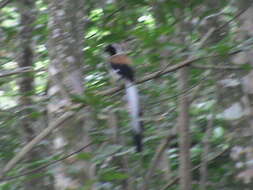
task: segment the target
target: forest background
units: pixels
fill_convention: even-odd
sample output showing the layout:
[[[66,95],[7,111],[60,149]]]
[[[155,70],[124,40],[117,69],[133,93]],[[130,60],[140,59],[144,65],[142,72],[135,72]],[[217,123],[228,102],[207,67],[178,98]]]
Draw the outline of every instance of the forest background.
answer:
[[[248,190],[252,189],[253,167],[253,49],[253,0],[230,1],[197,0],[117,0],[0,0],[0,186],[0,190],[108,190],[132,190],[136,189],[173,190],[199,190]],[[111,43],[120,43],[133,61],[143,114],[142,119],[144,123],[144,150],[140,153],[135,152],[132,138],[130,122],[124,99],[123,81],[113,81],[109,74],[107,61],[104,55],[104,47]]]

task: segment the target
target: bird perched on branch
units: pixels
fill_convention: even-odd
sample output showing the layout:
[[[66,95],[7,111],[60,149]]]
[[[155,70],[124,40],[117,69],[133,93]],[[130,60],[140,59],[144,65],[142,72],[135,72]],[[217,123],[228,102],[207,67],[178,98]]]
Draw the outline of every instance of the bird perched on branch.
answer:
[[[138,91],[136,86],[134,82],[134,71],[131,65],[132,63],[131,59],[125,54],[121,52],[120,47],[119,45],[115,44],[111,44],[106,47],[105,50],[110,56],[109,59],[109,63],[113,72],[114,73],[124,80],[125,84],[126,95],[128,107],[129,109],[129,113],[131,117],[131,122],[133,134],[133,137],[137,152],[141,152],[142,150],[142,131],[143,133],[142,121],[140,120],[141,110],[140,112],[139,98]]]

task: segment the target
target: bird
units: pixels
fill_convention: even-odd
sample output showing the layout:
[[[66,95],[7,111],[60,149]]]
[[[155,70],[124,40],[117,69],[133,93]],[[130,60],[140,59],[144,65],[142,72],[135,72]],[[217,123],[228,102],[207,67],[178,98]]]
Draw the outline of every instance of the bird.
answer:
[[[132,61],[130,57],[121,51],[120,45],[116,44],[110,44],[106,46],[105,51],[109,54],[109,58],[108,62],[110,65],[113,72],[114,73],[124,80],[125,85],[126,97],[128,106],[129,114],[131,119],[131,123],[133,135],[133,140],[136,148],[136,152],[141,152],[143,148],[142,142],[143,134],[142,136],[143,130],[143,122],[139,119],[142,114],[140,107],[139,97],[138,90],[135,83],[135,75],[134,70],[131,65],[132,65]]]

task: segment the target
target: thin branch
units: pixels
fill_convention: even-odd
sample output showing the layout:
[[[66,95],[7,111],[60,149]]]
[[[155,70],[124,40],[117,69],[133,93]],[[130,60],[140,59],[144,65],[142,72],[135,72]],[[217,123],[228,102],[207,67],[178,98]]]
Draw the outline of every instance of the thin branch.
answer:
[[[190,157],[191,157],[190,148],[191,143],[190,122],[189,109],[190,107],[189,96],[187,96],[183,95],[179,97],[179,112],[177,120],[177,124],[179,139],[179,165],[180,185],[180,189],[185,190],[190,190],[192,189],[191,185],[192,181],[191,166],[192,165]],[[189,79],[189,68],[187,67],[183,67],[185,68],[180,69],[178,78],[180,91],[182,91],[188,87]]]
[[[93,144],[92,141],[91,143],[87,143],[89,144],[83,146],[79,149],[71,153],[66,155],[59,159],[55,160],[52,161],[44,165],[38,167],[34,169],[27,171],[24,172],[17,175],[8,177],[2,177],[4,178],[0,179],[0,182],[12,180],[25,176],[33,174],[45,169],[50,166],[62,161],[70,157],[79,153],[85,149]]]
[[[214,55],[199,57],[185,60],[177,64],[160,71],[157,71],[147,75],[140,79],[135,83],[140,84],[153,79],[158,78],[162,76],[171,72],[173,72],[183,67],[189,66],[190,65],[195,62],[205,59],[215,57],[219,57],[224,56],[219,54],[214,54]],[[102,96],[111,95],[120,91],[124,89],[124,88],[123,84],[122,86],[113,88],[100,92],[97,93],[97,94]],[[228,53],[228,56],[230,56],[234,55],[243,51],[244,50],[239,50],[235,51]]]
[[[221,156],[226,153],[230,150],[230,146],[229,148],[227,148],[222,151],[208,160],[208,164],[209,163],[215,160]],[[178,176],[176,177],[172,180],[172,181],[168,183],[162,188],[159,190],[166,190],[170,187],[175,184],[179,181],[179,176]],[[192,172],[200,168],[201,165],[200,164],[191,169]]]
[[[37,136],[30,142],[24,147],[21,150],[14,158],[10,160],[2,171],[0,175],[0,179],[20,161],[32,148],[49,134],[52,130],[56,128],[62,123],[74,115],[74,112],[68,112],[63,115],[51,125],[47,128],[45,129]],[[136,82],[139,84],[158,77],[160,76],[179,69],[183,67],[187,66],[196,61],[206,58],[212,57],[213,56],[208,56],[206,57],[196,58],[189,60],[184,61],[176,65],[172,66],[168,68],[162,72],[159,71],[148,75],[142,79]],[[123,87],[119,87],[117,88],[113,88],[102,92],[98,94],[102,95],[110,95],[115,93],[123,89]],[[232,52],[228,55],[233,55],[237,53],[241,52],[241,50],[237,50],[239,51]],[[215,56],[219,56],[221,55],[217,55]]]
[[[176,94],[159,100],[159,101],[152,102],[149,104],[153,105],[158,104],[162,102],[167,101],[171,99],[173,99],[181,95],[185,95],[189,93],[193,90],[199,88],[207,78],[205,77],[207,76],[203,76],[198,82],[199,83],[195,84],[188,88],[183,91]],[[245,70],[245,68],[241,67],[222,66],[208,66],[192,64],[190,66],[194,68],[203,69],[223,70]],[[232,52],[231,56],[233,54],[240,53],[238,52]],[[191,98],[190,102],[194,100],[194,98]],[[195,97],[194,94],[193,97]]]
[[[124,146],[124,144],[123,140],[120,136],[119,132],[119,128],[118,119],[116,114],[114,111],[110,110],[108,114],[108,123],[109,127],[113,130],[113,135],[112,140],[114,144],[119,144],[123,146]],[[122,155],[122,157],[117,159],[119,159],[119,166],[130,176],[131,176],[130,170],[129,163],[128,155]],[[127,190],[132,190],[133,188],[133,181],[132,177],[130,177],[127,179],[123,180],[122,187]]]
[[[210,140],[212,135],[214,119],[215,119],[214,110],[215,108],[213,107],[211,111],[211,118],[209,119],[205,133],[205,138],[204,136],[203,141],[204,150],[203,152],[201,161],[200,166],[200,188],[201,190],[205,190],[206,188],[206,184],[208,176],[208,168],[207,170],[208,162],[208,157],[210,149],[210,145],[211,141]]]
[[[203,85],[203,83],[199,83],[198,87],[197,85],[196,88],[193,89],[192,92],[191,96],[189,98],[189,103],[192,104],[195,99],[196,99],[199,94],[201,89],[202,89]]]
[[[109,19],[115,15],[115,14],[119,12],[123,9],[124,9],[125,6],[123,6],[125,5],[121,6],[113,12],[105,17],[104,19],[104,23],[107,23],[109,21],[107,20],[111,20]],[[87,37],[86,36],[86,40],[88,40],[92,38],[98,34],[98,32],[95,32],[95,33]]]
[[[24,155],[28,152],[39,142],[48,135],[51,131],[57,127],[63,122],[75,114],[72,112],[67,112],[54,123],[44,130],[36,137],[24,147],[23,148],[13,159],[9,161],[5,167],[0,175],[0,178],[7,172],[11,169],[22,159]],[[161,76],[170,72],[172,72],[189,65],[194,62],[211,57],[218,57],[222,55],[214,55],[212,56],[200,57],[196,58],[188,59],[176,65],[174,65],[162,71],[158,71],[150,74],[137,81],[137,84],[142,83]],[[100,95],[110,95],[123,89],[123,87],[118,87],[101,92]],[[11,73],[7,73],[0,75],[0,77],[7,76],[9,76],[13,74],[18,74],[24,72],[32,72],[27,70],[20,71],[22,70],[18,71],[14,71]],[[242,51],[243,50],[239,50],[234,52],[229,53],[229,55],[233,55]],[[239,16],[249,8],[245,8],[247,9],[242,10],[235,18]],[[11,0],[6,0],[8,1],[5,1],[0,4],[0,8],[5,3],[9,2]],[[231,22],[232,20],[228,21]]]
[[[4,8],[5,6],[9,4],[12,0],[4,0],[0,2],[0,9]]]
[[[2,170],[2,171],[0,174],[0,179],[18,163],[32,148],[48,135],[53,130],[59,126],[63,123],[68,119],[72,117],[73,117],[75,112],[70,111],[65,113],[53,123],[50,125],[45,129],[37,136],[20,150],[6,165]]]
[[[104,19],[106,22],[112,18],[115,14],[121,11],[125,8],[125,5],[123,5],[119,7],[114,11],[105,17]]]
[[[244,6],[246,7],[239,12],[232,18],[227,22],[222,25],[215,30],[215,32],[219,31],[220,30],[227,26],[227,25],[239,17],[245,12],[252,6],[252,2],[250,2],[248,6]]]
[[[215,29],[213,26],[212,28],[210,28],[208,32],[200,39],[199,38],[199,42],[194,49],[196,49],[196,50],[201,48],[209,37],[211,36]],[[189,60],[191,60],[197,56],[192,55],[190,56],[188,56],[186,60],[186,62]],[[160,74],[169,67],[169,64],[167,65],[159,71],[161,73]],[[182,51],[186,50],[187,49],[183,49]],[[159,73],[157,74],[158,76],[159,74]]]
[[[236,19],[240,16],[250,8],[252,4],[252,1],[251,4],[250,2],[248,6],[247,6],[239,12],[232,18],[228,21],[219,27],[218,27],[212,32],[214,33],[218,32],[225,27],[230,23]],[[195,42],[200,40],[199,39],[199,37],[198,40],[197,38]]]
[[[200,49],[205,43],[209,37],[211,37],[212,34],[216,31],[214,27],[213,27],[208,30],[208,31],[203,37],[200,41],[198,45],[196,45],[198,46],[193,49]]]
[[[0,78],[7,77],[13,75],[26,73],[31,72],[39,72],[46,71],[46,69],[44,68],[42,68],[35,70],[31,67],[22,67],[24,68],[19,68],[12,70],[1,70],[0,73]]]
[[[162,156],[168,145],[170,141],[172,136],[175,136],[176,131],[175,133],[174,131],[170,133],[167,137],[167,138],[162,141],[157,150],[152,160],[149,168],[145,177],[144,183],[143,190],[147,190],[148,188],[149,182],[155,172],[154,172],[157,167]]]
[[[192,64],[191,67],[199,69],[205,69],[220,70],[246,70],[242,67],[226,66],[222,66],[208,65],[202,65]]]
[[[179,142],[180,156],[180,169],[179,174],[180,172],[181,188],[184,189],[191,189],[189,185],[191,184],[191,170],[190,149],[190,141],[191,139],[189,129],[189,100],[188,96],[181,96],[180,103],[180,109],[181,111],[178,120],[180,140]],[[180,70],[180,77],[179,75],[180,85],[183,92],[187,87],[188,83],[188,68],[184,67]],[[210,28],[206,34],[201,38],[199,42],[194,48],[196,50],[200,49],[205,43],[210,36],[212,35],[215,30],[215,28]],[[190,55],[187,59],[187,60],[191,60],[195,58],[197,56],[193,55]]]
[[[158,104],[162,102],[167,101],[171,99],[177,98],[177,97],[182,95],[186,95],[192,91],[192,90],[196,88],[200,85],[204,83],[203,82],[208,78],[205,76],[204,76],[197,82],[199,83],[195,84],[188,88],[174,95],[161,99],[158,101],[156,101],[149,104],[153,105]]]
[[[143,83],[150,80],[154,79],[166,74],[177,70],[185,66],[191,65],[192,67],[202,69],[211,69],[230,70],[244,70],[244,68],[239,67],[219,66],[209,66],[195,65],[197,64],[192,65],[192,63],[193,63],[200,60],[205,59],[212,57],[218,57],[222,56],[217,54],[215,55],[208,56],[192,59],[183,61],[180,63],[174,66],[168,67],[167,69],[155,72],[147,75],[137,81],[137,84]],[[16,69],[13,71],[0,71],[0,78],[1,78],[13,75],[26,73],[31,72],[40,72],[48,70],[46,68],[42,68],[35,70],[33,68],[29,67],[23,67],[25,68],[20,68]],[[116,88],[112,88],[98,93],[98,94],[103,95],[111,95],[125,88],[124,87],[123,85],[121,86]],[[234,55],[243,51],[244,50],[238,50],[228,54],[229,56]]]

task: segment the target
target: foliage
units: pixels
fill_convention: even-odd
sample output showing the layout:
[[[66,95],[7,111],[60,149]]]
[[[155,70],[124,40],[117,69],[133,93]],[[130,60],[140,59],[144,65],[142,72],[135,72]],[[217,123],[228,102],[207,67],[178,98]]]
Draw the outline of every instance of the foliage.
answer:
[[[210,152],[206,155],[210,158],[231,147],[238,142],[246,145],[247,141],[241,136],[237,137],[233,132],[233,128],[241,127],[228,119],[223,111],[238,100],[227,96],[228,105],[223,105],[219,98],[222,93],[218,87],[217,81],[222,80],[222,76],[232,75],[237,79],[243,76],[252,69],[248,64],[242,63],[238,66],[234,64],[230,54],[238,50],[242,51],[252,48],[252,38],[242,39],[238,38],[240,25],[234,17],[238,11],[234,4],[228,1],[222,1],[212,8],[209,2],[204,0],[179,1],[175,0],[170,1],[133,0],[125,1],[87,1],[86,6],[87,20],[85,24],[85,35],[83,73],[86,90],[83,96],[71,95],[73,102],[91,106],[98,124],[100,124],[89,132],[98,149],[92,153],[81,153],[76,156],[79,161],[88,160],[96,164],[98,178],[86,184],[87,188],[92,184],[96,184],[101,189],[119,189],[126,179],[134,180],[134,184],[141,181],[148,170],[158,146],[172,128],[176,127],[178,113],[177,109],[179,97],[182,93],[178,89],[178,78],[176,70],[138,85],[144,116],[145,128],[144,151],[142,156],[135,153],[132,143],[129,120],[122,101],[123,92],[119,91],[110,96],[97,95],[113,87],[109,79],[103,51],[105,44],[117,42],[124,42],[128,48],[129,52],[133,59],[137,77],[139,80],[152,73],[177,65],[190,56],[201,57],[198,61],[190,65],[189,86],[183,94],[190,96],[192,100],[190,109],[192,138],[191,158],[194,166],[198,165],[202,162],[201,157],[204,150],[203,141],[208,123],[213,114],[214,119],[210,139]],[[20,108],[17,101],[20,96],[16,81],[20,80],[18,74],[0,78],[0,166],[2,167],[24,146],[18,127],[18,123],[22,114],[19,113]],[[47,11],[48,5],[41,0],[37,0],[37,18],[33,34],[35,43],[34,48],[36,56],[34,66],[35,71],[42,68],[35,76],[34,111],[30,113],[38,126],[45,121],[46,112],[45,108],[48,102],[52,101],[47,92],[48,76],[46,69],[50,62],[46,45],[49,33],[47,28],[49,16]],[[10,71],[18,67],[16,62],[18,51],[16,42],[20,28],[16,2],[7,5],[1,9],[0,38],[2,42],[0,49],[0,66],[1,72]],[[208,189],[235,189],[242,184],[233,180],[236,170],[233,162],[227,152],[211,162],[208,168],[209,172],[208,182],[212,185]],[[166,150],[166,162],[171,164],[171,176],[176,176],[179,165],[179,156],[178,141],[176,137],[171,139],[170,145]],[[111,141],[114,131],[108,127],[107,116],[110,111],[116,114],[120,126],[119,133],[126,143],[114,145]],[[231,20],[228,24],[210,37],[202,48],[196,48],[200,40],[211,28],[206,26],[212,18],[219,20],[214,25],[220,26]],[[151,189],[159,189],[169,182],[160,167],[150,180]],[[11,182],[7,181],[0,184],[0,190],[10,190],[22,186],[22,182],[39,174],[35,173],[26,177],[18,178]],[[27,165],[23,161],[8,175],[17,176]],[[222,67],[238,67],[237,70],[214,69],[203,68],[207,65]],[[123,171],[121,160],[126,158],[128,158],[130,171]],[[194,170],[193,175],[193,181],[200,181],[199,171]],[[30,164],[43,165],[48,159],[42,160]],[[240,90],[235,89],[235,96],[241,96]],[[179,189],[176,184],[170,189]],[[47,146],[50,142],[42,142]],[[50,168],[44,173],[50,173]],[[195,185],[196,190],[200,187]]]

